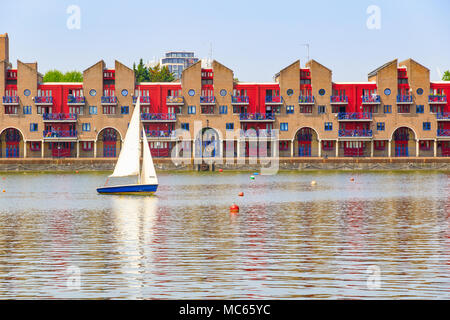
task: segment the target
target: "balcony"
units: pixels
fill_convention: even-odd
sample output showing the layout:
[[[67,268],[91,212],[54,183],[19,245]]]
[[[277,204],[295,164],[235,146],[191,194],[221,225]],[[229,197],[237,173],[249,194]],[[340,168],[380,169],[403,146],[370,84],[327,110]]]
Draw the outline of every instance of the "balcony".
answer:
[[[17,96],[3,96],[3,105],[19,105],[19,97]]]
[[[333,104],[348,104],[348,96],[331,96],[330,99],[330,103]]]
[[[411,95],[398,95],[397,98],[397,104],[412,104],[413,102],[413,96]]]
[[[215,105],[216,101],[215,97],[213,96],[201,96],[200,99],[200,104],[205,105]]]
[[[77,130],[45,130],[44,129],[43,134],[44,139],[70,139],[77,138]]]
[[[41,116],[43,116],[43,121],[46,122],[76,122],[77,120],[77,114],[71,113],[45,113]]]
[[[436,119],[439,120],[450,121],[450,112],[444,112],[440,113],[436,113]]]
[[[378,95],[370,95],[368,96],[362,96],[362,104],[380,104],[381,102],[380,96]]]
[[[150,105],[150,96],[140,96],[140,105]],[[135,105],[137,101],[137,97],[133,96],[133,104]]]
[[[67,104],[70,105],[85,105],[85,97],[83,96],[77,96],[69,95]]]
[[[362,138],[371,138],[372,136],[372,130],[345,130],[341,129],[340,131],[339,129],[339,137]]]
[[[35,97],[34,99],[34,103],[37,105],[53,105],[53,97],[49,96],[50,97]]]
[[[338,120],[341,121],[371,121],[372,119],[372,113],[368,112],[360,112],[350,113],[340,112],[342,113],[338,113]]]
[[[101,99],[101,104],[104,105],[117,105],[117,97],[115,96],[102,96]]]
[[[429,104],[446,104],[447,102],[447,96],[445,95],[429,95],[428,102],[429,100]]]
[[[176,114],[174,113],[141,113],[141,121],[144,122],[176,122]]]
[[[180,96],[167,96],[166,99],[166,104],[169,105],[184,105],[184,97]]]
[[[302,105],[313,105],[315,103],[315,99],[314,96],[299,96],[299,104]]]
[[[231,103],[234,105],[248,105],[249,103],[249,97],[247,96],[232,96],[231,99]]]
[[[265,103],[268,104],[282,104],[283,102],[282,96],[266,96],[265,99]]]
[[[272,132],[272,130],[264,129],[255,130],[250,129],[248,130],[241,130],[240,133],[240,137],[243,138],[256,138],[263,137],[261,138],[267,137],[271,137],[275,135]]]
[[[269,121],[271,122],[275,121],[275,118],[274,114],[266,113],[267,114],[254,113],[256,114],[241,113],[240,116],[240,121],[245,122],[252,122]]]
[[[147,138],[173,138],[175,132],[171,130],[145,130]]]
[[[437,136],[442,137],[450,137],[450,129],[438,129],[437,132]]]

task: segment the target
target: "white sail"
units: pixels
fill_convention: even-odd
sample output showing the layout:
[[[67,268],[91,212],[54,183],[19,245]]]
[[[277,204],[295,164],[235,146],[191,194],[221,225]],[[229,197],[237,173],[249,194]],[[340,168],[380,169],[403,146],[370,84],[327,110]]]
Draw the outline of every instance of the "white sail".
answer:
[[[140,156],[141,152],[140,145],[140,139],[139,135],[140,129],[140,97],[138,97],[128,128],[123,144],[120,154],[113,173],[110,177],[124,177],[128,176],[139,175],[140,171]]]
[[[141,176],[141,184],[158,184],[158,180],[156,174],[148,142],[146,135],[145,130],[143,130],[143,160]]]

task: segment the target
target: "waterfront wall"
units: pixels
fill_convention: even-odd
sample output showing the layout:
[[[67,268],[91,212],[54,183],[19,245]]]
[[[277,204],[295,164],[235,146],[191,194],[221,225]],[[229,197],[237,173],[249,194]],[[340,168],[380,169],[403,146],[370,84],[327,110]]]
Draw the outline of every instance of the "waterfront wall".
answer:
[[[450,171],[450,158],[432,158],[334,158],[330,159],[318,158],[280,158],[279,163],[279,170],[393,170],[435,170]],[[0,159],[0,172],[22,172],[26,171],[47,172],[69,172],[112,171],[116,163],[116,159],[100,159]],[[155,166],[157,171],[209,171],[222,169],[225,170],[253,171],[261,169],[261,165],[253,159],[249,164],[249,159],[240,159],[243,161],[226,161],[222,164],[197,165],[193,159],[186,161],[189,162],[176,165],[171,159],[154,159]]]

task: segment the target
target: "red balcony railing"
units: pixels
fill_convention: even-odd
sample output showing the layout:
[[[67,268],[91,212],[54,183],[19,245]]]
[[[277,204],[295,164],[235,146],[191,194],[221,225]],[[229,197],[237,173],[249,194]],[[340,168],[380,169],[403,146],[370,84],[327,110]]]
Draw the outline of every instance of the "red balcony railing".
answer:
[[[76,121],[77,119],[77,114],[73,113],[44,113],[43,116],[43,120],[46,121]]]
[[[35,97],[34,101],[36,105],[37,104],[53,104],[53,97],[49,96],[44,96],[46,97]]]
[[[46,138],[66,138],[77,137],[77,130],[44,130],[43,133],[43,137]]]
[[[429,103],[439,103],[446,104],[447,102],[447,96],[445,95],[429,95]]]

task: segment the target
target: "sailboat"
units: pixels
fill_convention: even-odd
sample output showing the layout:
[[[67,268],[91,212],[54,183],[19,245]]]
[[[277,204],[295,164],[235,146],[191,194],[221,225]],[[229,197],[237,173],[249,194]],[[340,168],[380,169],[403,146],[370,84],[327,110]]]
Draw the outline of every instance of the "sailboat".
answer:
[[[122,148],[113,173],[109,178],[113,178],[137,176],[137,183],[133,184],[110,186],[106,186],[97,188],[97,192],[101,194],[120,194],[143,195],[150,195],[157,191],[158,181],[145,131],[146,130],[142,129],[143,134],[142,145],[140,139],[140,97],[138,97],[124,141]],[[142,150],[143,156],[142,167],[140,160]]]

